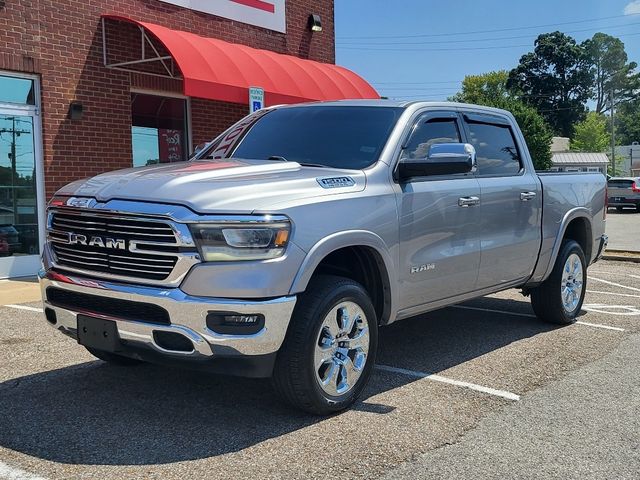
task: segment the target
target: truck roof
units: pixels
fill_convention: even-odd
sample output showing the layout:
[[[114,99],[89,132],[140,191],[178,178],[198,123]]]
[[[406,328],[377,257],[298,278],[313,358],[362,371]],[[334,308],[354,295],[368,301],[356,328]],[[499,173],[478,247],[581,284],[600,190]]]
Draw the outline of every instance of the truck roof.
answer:
[[[464,103],[443,101],[439,102],[414,100],[409,101],[405,100],[379,99],[355,99],[351,100],[343,100],[320,102],[312,102],[299,104],[281,105],[294,108],[301,106],[317,105],[330,106],[359,106],[382,107],[398,107],[402,108],[415,107],[413,108],[428,107],[452,108],[461,107],[472,108],[477,111],[484,111],[490,113],[510,114],[509,112],[501,109],[486,106]]]

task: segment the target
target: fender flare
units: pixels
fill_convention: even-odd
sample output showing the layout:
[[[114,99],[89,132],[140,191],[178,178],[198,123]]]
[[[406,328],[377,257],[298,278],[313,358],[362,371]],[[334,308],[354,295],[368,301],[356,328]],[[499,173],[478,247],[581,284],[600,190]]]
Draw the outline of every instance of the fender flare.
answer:
[[[293,295],[304,291],[320,263],[331,253],[342,248],[363,246],[372,248],[379,256],[382,261],[384,269],[382,281],[389,292],[388,305],[385,305],[383,318],[380,323],[387,323],[395,316],[396,310],[398,290],[397,282],[392,280],[395,274],[395,266],[388,247],[382,238],[372,232],[364,230],[347,230],[332,234],[318,241],[307,253],[293,281],[289,294]]]
[[[591,212],[585,207],[577,207],[570,210],[564,215],[559,228],[550,257],[550,259],[541,281],[546,280],[551,273],[555,264],[564,237],[569,224],[574,220],[580,218],[584,218],[587,223],[589,231],[587,233],[587,241],[592,243],[593,239],[591,234]],[[587,258],[587,262],[590,262],[590,258]],[[585,256],[589,252],[584,252]]]

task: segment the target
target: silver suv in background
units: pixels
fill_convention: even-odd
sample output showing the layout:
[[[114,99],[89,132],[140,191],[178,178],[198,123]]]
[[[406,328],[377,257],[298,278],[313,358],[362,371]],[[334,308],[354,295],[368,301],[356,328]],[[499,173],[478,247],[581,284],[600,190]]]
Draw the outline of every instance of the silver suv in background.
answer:
[[[531,298],[534,311],[542,320],[563,324],[574,322],[584,300],[588,267],[601,256],[605,247],[605,178],[602,174],[536,173],[525,140],[512,115],[506,111],[457,103],[400,102],[379,100],[334,102],[272,107],[247,116],[211,142],[189,162],[124,170],[77,181],[61,189],[49,204],[48,237],[40,278],[47,322],[105,361],[122,364],[150,361],[250,376],[272,376],[277,390],[290,405],[324,415],[348,407],[364,389],[375,363],[378,337],[385,325],[425,312],[510,288],[519,288]]]
[[[613,208],[620,212],[626,207],[634,208],[638,212],[640,212],[640,177],[612,177],[607,181],[608,189],[608,207]]]

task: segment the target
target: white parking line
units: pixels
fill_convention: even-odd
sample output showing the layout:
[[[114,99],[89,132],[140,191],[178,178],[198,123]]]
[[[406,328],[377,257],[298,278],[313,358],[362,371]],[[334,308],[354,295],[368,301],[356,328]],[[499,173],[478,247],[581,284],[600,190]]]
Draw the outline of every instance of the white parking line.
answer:
[[[6,307],[17,309],[30,311],[42,313],[44,309],[40,308],[27,306],[23,305],[8,304],[3,306]]]
[[[515,401],[520,400],[520,396],[511,392],[491,388],[467,382],[452,379],[435,374],[430,374],[422,372],[384,365],[376,365],[376,368],[380,370],[404,375],[416,378],[425,379],[438,382],[461,387]]]
[[[533,314],[529,314],[499,310],[459,305],[453,305],[449,307],[452,308],[465,309],[472,310],[481,311],[504,314],[509,315],[519,316],[533,318],[538,318]],[[580,321],[574,322],[579,325],[611,330],[623,332],[625,331],[625,329],[601,324],[597,324]]]
[[[634,291],[640,292],[640,289],[632,287],[630,287],[616,283],[605,280],[590,276],[588,276],[588,279],[593,280],[604,283],[609,285],[618,287]]]
[[[640,279],[640,276],[631,274],[628,275],[633,278]]]
[[[622,296],[627,297],[640,298],[640,295],[627,294],[614,292],[597,291],[593,290],[587,290],[587,293],[603,294],[612,295]]]
[[[576,323],[584,326],[588,326],[598,328],[616,331],[623,332],[625,331],[625,329],[601,324],[595,324],[587,322],[577,321]]]
[[[8,465],[0,461],[0,479],[5,480],[46,480],[45,478]]]

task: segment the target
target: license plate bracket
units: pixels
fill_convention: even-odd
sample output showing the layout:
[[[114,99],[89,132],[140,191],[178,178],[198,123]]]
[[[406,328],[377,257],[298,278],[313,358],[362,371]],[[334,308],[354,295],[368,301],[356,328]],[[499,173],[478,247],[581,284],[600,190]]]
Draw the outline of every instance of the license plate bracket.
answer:
[[[109,352],[115,352],[119,350],[121,345],[120,339],[118,333],[116,322],[99,318],[83,315],[77,315],[77,331],[78,343],[85,346],[90,347]]]

